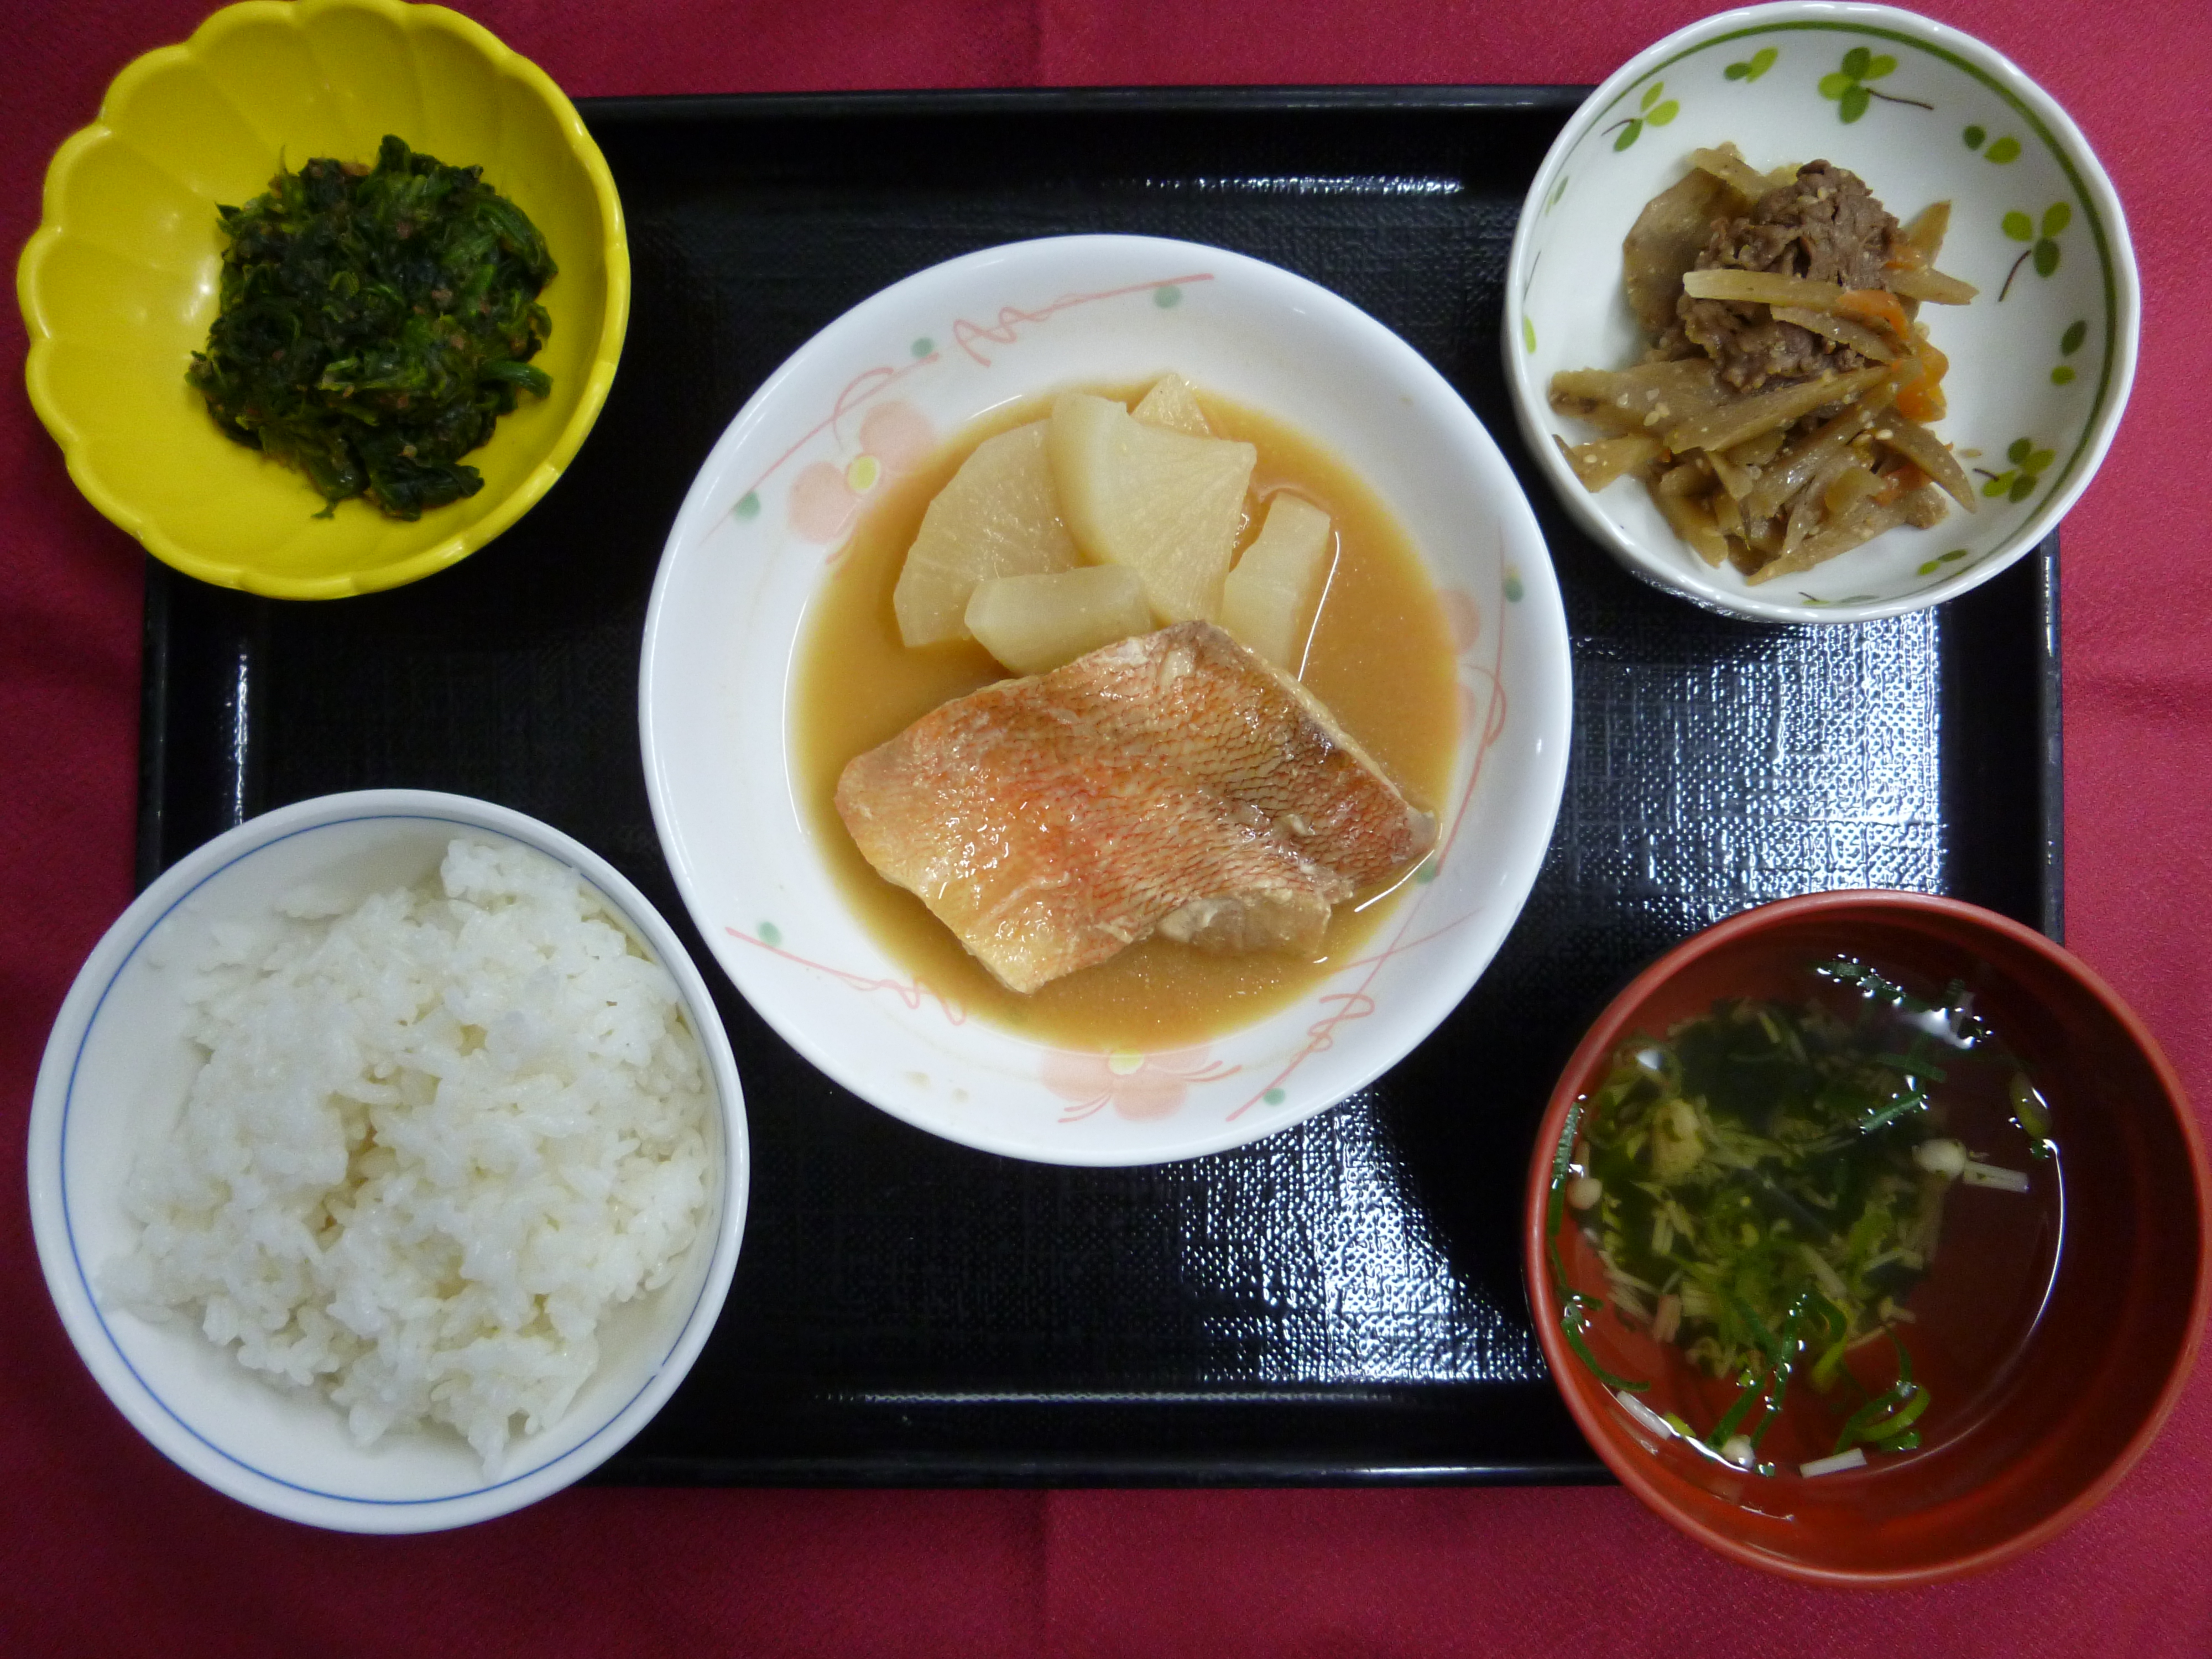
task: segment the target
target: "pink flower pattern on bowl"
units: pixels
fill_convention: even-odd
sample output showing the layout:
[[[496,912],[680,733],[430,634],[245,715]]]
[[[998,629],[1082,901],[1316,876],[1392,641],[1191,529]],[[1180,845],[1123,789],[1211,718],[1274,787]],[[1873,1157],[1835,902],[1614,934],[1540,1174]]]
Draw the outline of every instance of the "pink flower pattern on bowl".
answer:
[[[1182,1109],[1192,1083],[1208,1082],[1232,1075],[1238,1068],[1212,1060],[1208,1047],[1200,1046],[1148,1054],[1122,1049],[1103,1053],[1054,1049],[1044,1052],[1039,1075],[1048,1091],[1071,1103],[1061,1111],[1060,1122],[1076,1122],[1108,1108],[1125,1120],[1143,1121],[1168,1117]]]
[[[825,546],[839,541],[870,496],[889,481],[913,469],[929,455],[937,438],[928,421],[909,402],[889,401],[871,409],[860,423],[858,453],[841,465],[824,459],[809,464],[793,483],[789,498],[789,520],[793,532],[806,541]]]

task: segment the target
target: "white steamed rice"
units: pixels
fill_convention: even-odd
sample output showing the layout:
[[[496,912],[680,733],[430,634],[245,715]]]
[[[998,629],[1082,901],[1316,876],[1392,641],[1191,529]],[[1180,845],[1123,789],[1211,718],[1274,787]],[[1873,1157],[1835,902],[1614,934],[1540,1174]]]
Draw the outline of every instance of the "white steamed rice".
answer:
[[[495,1471],[515,1425],[532,1433],[556,1422],[597,1364],[599,1325],[612,1307],[664,1284],[696,1231],[708,1182],[707,1069],[672,978],[642,952],[577,873],[525,847],[454,841],[434,881],[373,896],[345,914],[295,894],[280,943],[230,930],[191,993],[192,1039],[208,1053],[172,1133],[137,1159],[126,1201],[144,1230],[136,1253],[110,1265],[104,1286],[112,1300],[152,1316],[188,1316],[254,1372],[329,1395],[361,1444],[428,1419],[453,1425]]]

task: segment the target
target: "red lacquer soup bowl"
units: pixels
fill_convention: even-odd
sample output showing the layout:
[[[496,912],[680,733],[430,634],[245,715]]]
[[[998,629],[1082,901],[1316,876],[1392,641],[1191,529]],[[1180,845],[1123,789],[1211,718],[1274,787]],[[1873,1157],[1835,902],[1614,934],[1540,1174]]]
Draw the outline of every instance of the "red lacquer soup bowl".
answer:
[[[1626,987],[1589,1032],[1557,1085],[1540,1133],[1527,1193],[1525,1273],[1546,1359],[1583,1431],[1622,1482],[1686,1533],[1746,1563],[1808,1581],[1866,1585],[1924,1583],[1988,1567],[2050,1538],[2097,1503],[2150,1443],[2189,1373],[2211,1293],[2203,1151],[2179,1079],[2143,1025],[2080,960],[2018,922],[1956,901],[1895,892],[1839,892],[1787,900],[1744,913],[1678,945]],[[1943,1190],[1938,1227],[1887,1330],[1830,1344],[1840,1361],[1815,1377],[1809,1357],[1842,1326],[1750,1322],[1797,1359],[1778,1366],[1758,1357],[1714,1377],[1685,1350],[1719,1303],[1673,1227],[1658,1224],[1662,1130],[1633,1136],[1625,1066],[1676,1065],[1674,1034],[1731,1000],[1852,1008],[1898,988],[1916,996],[1895,1016],[1957,1045],[1948,1070],[1899,1053],[1882,1061],[1929,1076],[1927,1142],[1905,1135],[1924,1177]],[[1783,1196],[1753,1204],[1761,1176],[1728,1169],[1705,1192],[1743,1184],[1741,1237],[1826,1224]],[[1976,1070],[2016,1079],[1974,1092]],[[1711,1145],[1725,1138],[1699,1097]]]

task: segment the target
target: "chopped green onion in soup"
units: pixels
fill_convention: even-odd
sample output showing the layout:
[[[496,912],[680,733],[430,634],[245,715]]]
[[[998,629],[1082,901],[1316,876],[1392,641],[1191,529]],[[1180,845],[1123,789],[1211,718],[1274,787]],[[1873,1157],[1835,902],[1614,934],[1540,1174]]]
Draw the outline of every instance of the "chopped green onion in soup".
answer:
[[[1616,1311],[1742,1390],[1702,1442],[1729,1463],[1757,1468],[1757,1442],[1782,1409],[1795,1376],[1825,1395],[1839,1381],[1847,1353],[1887,1335],[1897,1352],[1898,1382],[1848,1412],[1835,1449],[1905,1450],[1920,1443],[1917,1424],[1930,1402],[1894,1329],[1913,1317],[1905,1304],[1941,1247],[1945,1197],[1955,1182],[2026,1193],[2027,1176],[1984,1161],[1947,1129],[1946,1093],[1978,1068],[1990,1070],[2040,1157],[2049,1149],[2049,1104],[1954,984],[1943,1007],[1914,996],[1863,963],[1839,957],[1814,968],[1825,994],[1797,1002],[1734,998],[1672,1028],[1662,1042],[1641,1036],[1624,1046],[1588,1106],[1572,1159],[1563,1171],[1565,1200],[1602,1255]]]

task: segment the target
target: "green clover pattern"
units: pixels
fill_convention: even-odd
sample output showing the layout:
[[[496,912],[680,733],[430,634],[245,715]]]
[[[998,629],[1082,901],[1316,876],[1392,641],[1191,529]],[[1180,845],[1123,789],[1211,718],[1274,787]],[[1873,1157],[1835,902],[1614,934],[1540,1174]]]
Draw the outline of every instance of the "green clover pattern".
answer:
[[[2026,501],[2035,491],[2042,474],[2056,459],[2053,450],[2036,447],[2032,439],[2023,436],[2014,441],[2007,449],[2006,459],[2014,465],[2003,473],[1991,473],[1986,469],[1976,468],[1984,477],[1980,494],[1990,499],[2006,499],[2015,503]]]
[[[1984,158],[1998,165],[2008,164],[2021,154],[2021,145],[2016,137],[2007,134],[1989,144]],[[1977,125],[1970,125],[1963,130],[1963,142],[1969,149],[1980,151],[1987,135],[1984,129]]]
[[[2007,212],[2002,221],[2002,233],[2010,240],[2029,244],[2028,247],[2016,258],[2000,291],[1998,301],[2002,303],[2022,264],[2031,261],[2039,276],[2047,278],[2059,268],[2062,250],[2057,239],[2071,222],[2071,206],[2063,201],[2052,204],[2044,212],[2039,224],[2027,213],[2017,210]]]
[[[1756,82],[1772,67],[1778,57],[1778,49],[1770,46],[1760,49],[1747,60],[1729,63],[1723,70],[1724,78],[1731,81]]]
[[[1637,142],[1645,126],[1663,127],[1671,122],[1680,112],[1679,101],[1670,99],[1662,100],[1665,82],[1660,80],[1654,82],[1641,96],[1638,116],[1627,118],[1602,131],[1611,132],[1615,126],[1623,130],[1612,146],[1616,152],[1626,150]]]
[[[2086,319],[2076,319],[2063,333],[2060,339],[2061,356],[2072,356],[2086,341],[2088,325]],[[2051,369],[2050,377],[2053,385],[2063,386],[2069,384],[2076,378],[2076,372],[2072,365],[2062,362]]]
[[[1891,76],[1898,67],[1898,59],[1888,54],[1875,54],[1864,46],[1854,46],[1844,55],[1840,69],[1821,77],[1818,88],[1822,98],[1838,103],[1840,121],[1847,125],[1856,123],[1867,113],[1874,99],[1932,110],[1932,106],[1917,100],[1905,98],[1877,90],[1869,83]]]

